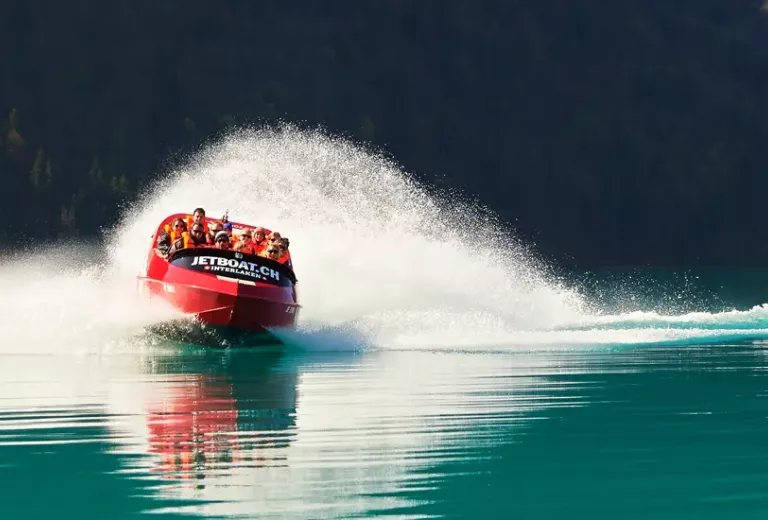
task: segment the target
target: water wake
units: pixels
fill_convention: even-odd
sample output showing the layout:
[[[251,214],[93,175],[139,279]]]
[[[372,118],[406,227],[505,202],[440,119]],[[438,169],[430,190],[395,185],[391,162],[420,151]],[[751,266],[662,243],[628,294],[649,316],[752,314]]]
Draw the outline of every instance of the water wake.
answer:
[[[114,263],[130,273],[143,258],[148,231],[165,215],[202,206],[213,216],[228,210],[231,219],[265,225],[289,237],[299,280],[302,331],[350,332],[367,344],[385,345],[404,328],[431,334],[436,323],[471,333],[479,326],[490,324],[511,331],[549,328],[582,315],[579,295],[549,280],[545,269],[526,248],[500,230],[489,215],[470,205],[434,196],[388,160],[345,141],[314,132],[285,128],[278,130],[241,131],[211,146],[188,166],[168,176],[128,213],[115,236]]]
[[[0,282],[5,290],[0,300],[0,326],[4,330],[6,350],[31,348],[30,344],[60,345],[62,350],[88,350],[93,345],[114,345],[142,335],[145,327],[179,317],[173,310],[137,299],[134,280],[144,261],[150,235],[162,217],[202,206],[214,217],[227,210],[233,220],[265,225],[288,236],[299,280],[298,289],[302,307],[299,330],[283,334],[292,341],[320,349],[371,346],[387,348],[557,348],[578,346],[703,341],[720,337],[752,337],[768,331],[768,311],[764,306],[743,312],[686,314],[674,316],[645,312],[597,314],[583,295],[557,280],[532,252],[504,231],[488,213],[454,198],[432,194],[387,158],[321,132],[285,127],[278,129],[242,130],[210,145],[179,170],[170,172],[143,194],[110,233],[104,262],[83,262],[94,252],[62,249],[44,260],[20,255],[0,265]]]
[[[21,254],[4,260],[0,265],[0,285],[3,289],[0,299],[0,329],[3,333],[2,354],[38,354],[61,353],[89,354],[110,351],[118,348],[136,344],[136,338],[142,336],[145,326],[164,320],[179,317],[179,313],[160,302],[152,302],[139,299],[135,286],[135,277],[122,276],[107,264],[92,260],[100,256],[100,250],[95,247],[81,245],[77,247],[65,247],[49,251],[44,255]]]

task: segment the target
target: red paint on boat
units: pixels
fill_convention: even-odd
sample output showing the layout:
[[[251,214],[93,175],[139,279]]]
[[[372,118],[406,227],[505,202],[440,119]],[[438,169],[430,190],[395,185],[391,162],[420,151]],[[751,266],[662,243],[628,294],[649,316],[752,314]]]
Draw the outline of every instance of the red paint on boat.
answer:
[[[226,327],[237,331],[260,332],[270,328],[292,328],[296,326],[300,306],[297,300],[295,275],[290,267],[269,259],[253,255],[207,247],[181,250],[167,259],[157,249],[157,240],[165,225],[180,217],[185,218],[186,214],[175,214],[164,219],[153,235],[144,271],[138,277],[140,292],[146,296],[163,298],[184,313],[195,316],[201,323]],[[234,230],[253,226],[232,222]]]

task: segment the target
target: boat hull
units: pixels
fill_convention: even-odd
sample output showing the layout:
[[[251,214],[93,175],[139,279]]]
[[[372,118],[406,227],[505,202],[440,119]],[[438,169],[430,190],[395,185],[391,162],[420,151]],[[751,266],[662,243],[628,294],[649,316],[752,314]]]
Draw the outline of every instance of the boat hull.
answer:
[[[282,329],[296,327],[300,307],[297,300],[295,275],[291,269],[272,260],[230,251],[207,248],[184,249],[167,259],[155,249],[151,249],[148,255],[145,269],[138,277],[139,293],[146,297],[162,299],[203,326],[189,332],[189,319],[182,319],[159,327],[170,332],[183,332],[175,336],[185,336],[187,332],[210,334],[227,339],[249,337]]]
[[[195,316],[200,323],[213,326],[224,327],[250,332],[262,332],[272,328],[295,328],[298,319],[299,305],[293,302],[289,294],[277,294],[270,288],[260,289],[242,284],[237,280],[216,279],[215,287],[203,287],[182,283],[142,278],[143,292],[152,297],[162,298],[185,314]]]

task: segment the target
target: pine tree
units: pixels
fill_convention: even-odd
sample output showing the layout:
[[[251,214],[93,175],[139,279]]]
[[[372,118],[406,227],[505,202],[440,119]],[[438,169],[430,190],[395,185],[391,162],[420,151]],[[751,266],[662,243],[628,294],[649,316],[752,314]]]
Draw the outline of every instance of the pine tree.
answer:
[[[50,159],[46,159],[46,164],[43,175],[43,184],[47,186],[51,184],[52,178],[52,168]]]
[[[46,163],[42,147],[39,147],[34,160],[30,173],[30,180],[33,187],[38,189],[46,185],[45,179],[46,171]],[[49,162],[47,166],[50,166]]]
[[[103,172],[100,166],[98,156],[94,156],[92,166],[88,173],[89,178],[91,186],[97,186],[103,184]]]
[[[128,193],[127,180],[124,174],[117,176],[113,176],[110,183],[110,188],[113,196],[116,200],[121,201],[127,197]]]
[[[9,118],[9,130],[6,137],[6,147],[8,154],[14,158],[19,163],[23,158],[24,139],[19,132],[18,128],[19,126],[19,118],[17,110],[13,108],[10,113]]]
[[[60,209],[60,219],[59,223],[60,235],[65,236],[74,236],[77,234],[75,213],[75,203],[74,198],[70,203],[69,207],[62,205]]]

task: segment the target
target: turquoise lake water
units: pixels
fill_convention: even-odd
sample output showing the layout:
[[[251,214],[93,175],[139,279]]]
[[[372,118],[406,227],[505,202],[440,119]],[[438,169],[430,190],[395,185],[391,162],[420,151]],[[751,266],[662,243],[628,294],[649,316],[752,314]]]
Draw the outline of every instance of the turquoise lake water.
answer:
[[[0,518],[88,519],[153,517],[244,518],[758,518],[768,509],[768,457],[764,448],[768,427],[768,308],[760,306],[768,276],[762,271],[683,273],[645,271],[600,273],[598,287],[612,287],[611,294],[589,296],[622,313],[593,315],[566,327],[512,334],[478,328],[450,345],[433,327],[419,337],[413,331],[421,315],[402,322],[403,335],[375,348],[352,348],[340,332],[284,336],[289,344],[261,349],[213,350],[171,342],[147,332],[136,332],[133,321],[116,317],[105,305],[91,322],[92,308],[76,300],[49,304],[47,324],[25,308],[41,309],[42,300],[2,299],[5,337],[0,352]],[[585,292],[592,290],[587,277],[581,282]],[[61,279],[61,295],[70,282]]]
[[[246,352],[208,352],[186,347],[154,348],[158,351],[107,358],[6,357],[1,361],[18,376],[3,380],[0,404],[0,518],[129,518],[160,512],[170,517],[259,518],[447,517],[452,518],[762,518],[768,505],[768,458],[763,446],[768,432],[768,351],[762,342],[749,341],[689,346],[527,353],[495,353],[399,351],[366,353]]]

